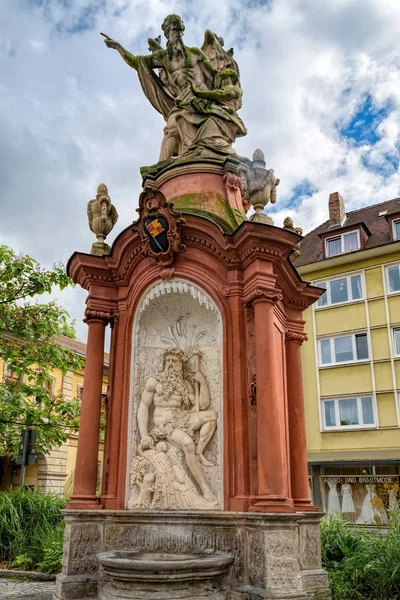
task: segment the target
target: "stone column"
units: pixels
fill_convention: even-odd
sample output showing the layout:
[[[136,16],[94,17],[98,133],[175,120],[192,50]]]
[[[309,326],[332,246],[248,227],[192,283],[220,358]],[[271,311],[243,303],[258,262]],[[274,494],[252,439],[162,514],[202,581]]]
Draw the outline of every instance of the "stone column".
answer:
[[[286,333],[286,362],[288,405],[290,457],[291,485],[291,493],[296,511],[319,511],[313,505],[309,495],[305,420],[303,386],[301,358],[301,344],[308,339],[305,333],[289,330]]]
[[[293,512],[293,503],[289,497],[288,454],[288,438],[283,381],[282,349],[277,346],[276,341],[277,332],[275,324],[274,305],[283,297],[275,290],[256,290],[251,300],[254,307],[255,329],[256,377],[257,442],[257,476],[258,488],[257,497],[252,499],[254,503],[249,509],[250,511],[269,512]]]
[[[239,289],[233,289],[228,299],[232,317],[232,332],[231,343],[226,347],[229,364],[234,364],[235,368],[230,371],[230,378],[231,392],[229,396],[229,404],[226,413],[226,420],[228,424],[225,431],[230,433],[230,444],[225,444],[226,456],[234,452],[235,461],[224,460],[230,471],[230,479],[229,502],[225,502],[225,509],[234,511],[247,512],[249,505],[249,485],[250,475],[248,467],[250,459],[249,450],[249,437],[248,433],[249,423],[249,407],[243,400],[247,395],[247,360],[244,351],[246,330],[244,309]]]
[[[86,354],[80,425],[75,472],[74,491],[71,499],[66,508],[87,509],[99,509],[96,493],[99,443],[102,382],[104,361],[104,350],[105,328],[111,315],[98,311],[86,310],[85,319],[89,327]]]
[[[110,402],[106,428],[103,476],[103,493],[101,502],[104,509],[119,510],[124,508],[126,477],[126,465],[130,458],[131,449],[127,449],[127,440],[128,430],[131,426],[130,416],[128,416],[129,426],[126,422],[128,411],[125,407],[129,400],[130,370],[130,353],[126,349],[128,345],[126,333],[128,329],[129,315],[128,303],[124,301],[118,304],[118,317],[113,326],[110,351],[110,367],[109,376]]]

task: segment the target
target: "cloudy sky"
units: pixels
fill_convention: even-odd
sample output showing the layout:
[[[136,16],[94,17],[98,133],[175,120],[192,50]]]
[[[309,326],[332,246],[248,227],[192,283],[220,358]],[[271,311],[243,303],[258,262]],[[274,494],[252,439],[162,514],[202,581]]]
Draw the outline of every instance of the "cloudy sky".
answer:
[[[172,11],[185,19],[185,44],[201,46],[204,31],[207,27],[225,38],[225,47],[234,47],[244,93],[241,115],[249,131],[235,146],[240,154],[250,156],[257,147],[264,151],[268,167],[273,167],[281,182],[273,217],[278,226],[288,214],[307,231],[327,218],[327,199],[330,192],[340,191],[349,210],[399,196],[400,120],[400,0],[0,0],[0,242],[33,256],[45,266],[68,259],[74,250],[89,251],[94,236],[87,227],[86,206],[101,181],[105,183],[121,217],[108,242],[133,221],[141,186],[139,166],[156,163],[164,123],[144,97],[135,72],[127,66],[116,52],[106,48],[99,34],[102,30],[136,54],[147,54],[147,38],[161,34],[160,23]],[[76,288],[58,295],[60,301],[78,321],[78,337],[85,339],[85,326],[81,324],[85,292]]]

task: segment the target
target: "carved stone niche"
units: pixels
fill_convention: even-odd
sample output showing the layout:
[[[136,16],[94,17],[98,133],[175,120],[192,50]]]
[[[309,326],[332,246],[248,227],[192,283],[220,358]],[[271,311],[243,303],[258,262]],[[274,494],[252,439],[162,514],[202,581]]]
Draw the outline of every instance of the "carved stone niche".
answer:
[[[222,391],[222,326],[220,312],[212,299],[198,286],[181,278],[168,281],[160,281],[150,286],[141,298],[134,322],[131,372],[130,415],[130,454],[127,477],[127,508],[144,509],[221,509],[223,505],[222,434],[223,412]]]

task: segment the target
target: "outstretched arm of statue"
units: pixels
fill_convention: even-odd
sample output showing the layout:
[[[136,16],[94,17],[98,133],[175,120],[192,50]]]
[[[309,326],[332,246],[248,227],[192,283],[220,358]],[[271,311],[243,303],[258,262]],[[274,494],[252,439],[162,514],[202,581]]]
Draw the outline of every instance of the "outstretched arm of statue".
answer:
[[[153,400],[154,395],[157,382],[155,378],[149,378],[147,382],[139,404],[137,416],[139,430],[141,441],[141,445],[143,450],[151,449],[154,445],[154,441],[148,434],[148,428],[149,408]]]
[[[100,34],[107,39],[103,40],[108,48],[116,49],[121,56],[128,65],[136,70],[138,69],[139,57],[138,57],[132,54],[127,50],[118,42],[114,40],[107,35],[103,33]],[[141,58],[146,61],[148,65],[152,68],[161,67],[162,63],[157,59],[157,51],[151,55],[145,56],[140,57]],[[161,50],[160,52],[165,52]]]
[[[204,375],[201,371],[198,371],[193,374],[193,379],[198,383],[200,388],[199,397],[199,410],[205,410],[209,408],[210,402],[209,390],[208,385],[206,379]]]

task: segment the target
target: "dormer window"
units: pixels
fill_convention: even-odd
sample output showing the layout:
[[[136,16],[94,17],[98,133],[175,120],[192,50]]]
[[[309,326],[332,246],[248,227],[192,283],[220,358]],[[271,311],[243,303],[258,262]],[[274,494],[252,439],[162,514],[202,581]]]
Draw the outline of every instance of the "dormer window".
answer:
[[[359,231],[353,231],[345,233],[332,237],[325,239],[326,247],[326,256],[330,257],[338,255],[349,252],[355,251],[360,249],[360,238]]]
[[[400,240],[400,219],[397,219],[392,221],[393,233],[393,240]]]

